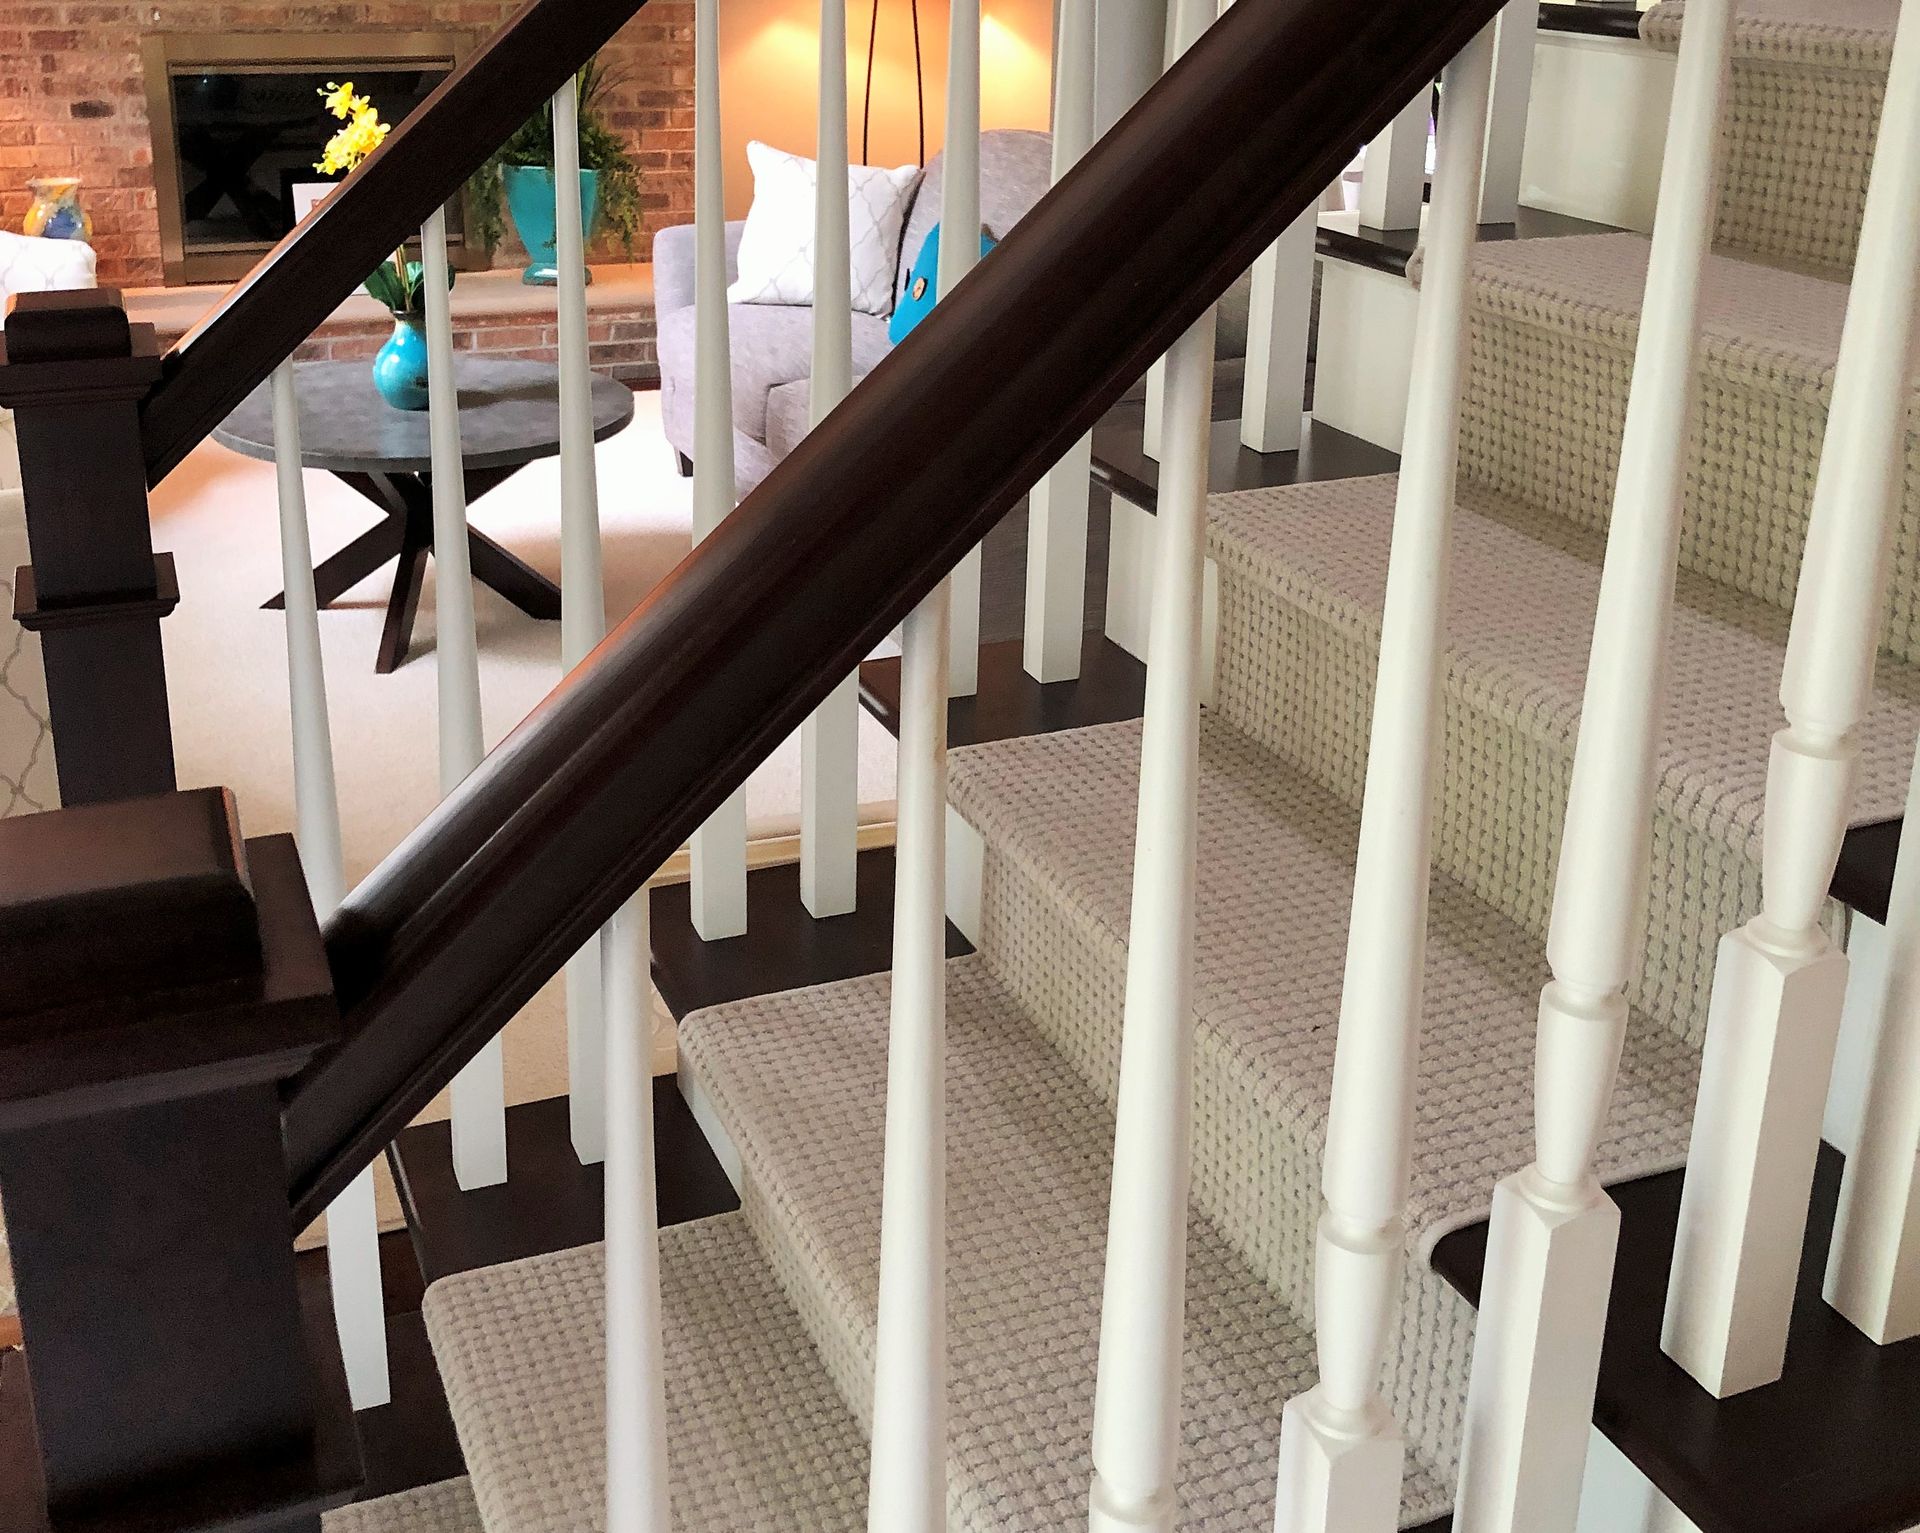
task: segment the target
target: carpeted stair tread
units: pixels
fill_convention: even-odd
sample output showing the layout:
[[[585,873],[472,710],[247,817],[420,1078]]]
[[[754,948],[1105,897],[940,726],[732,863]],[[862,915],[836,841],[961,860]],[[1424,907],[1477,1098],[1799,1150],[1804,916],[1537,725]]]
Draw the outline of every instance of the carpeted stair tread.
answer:
[[[1109,1109],[1041,1038],[977,956],[947,964],[947,1153],[950,1499],[955,1533],[1017,1533],[1084,1528],[1097,1339],[1114,1126]],[[682,1056],[742,1155],[745,1208],[851,1401],[869,1418],[877,1291],[889,980],[879,975],[715,1008],[682,1021]],[[1222,1533],[1271,1528],[1279,1411],[1287,1396],[1311,1382],[1314,1360],[1305,1330],[1202,1216],[1193,1217],[1189,1234],[1181,1527]],[[1406,1512],[1413,1521],[1444,1508],[1443,1481],[1416,1457],[1410,1463]]]
[[[322,1533],[485,1533],[469,1479],[460,1477],[359,1502],[326,1514],[322,1517]]]
[[[1456,507],[1447,629],[1447,681],[1570,747],[1577,731],[1600,576],[1599,564],[1535,536],[1543,529],[1525,507],[1464,485]],[[1658,789],[1678,813],[1740,840],[1758,857],[1769,740],[1784,722],[1778,698],[1786,629],[1784,616],[1695,579],[1683,582],[1671,627]],[[1222,567],[1276,588],[1323,621],[1363,631],[1376,646],[1384,603],[1397,475],[1217,495],[1210,499],[1209,548]],[[1854,823],[1870,823],[1901,814],[1913,739],[1920,728],[1920,673],[1883,660],[1874,706],[1858,732],[1862,755],[1855,786]],[[1602,552],[1597,539],[1587,545],[1594,559]]]
[[[1346,804],[1210,715],[1202,724],[1194,1003],[1203,1059],[1218,1054],[1316,1163],[1323,1138],[1345,954],[1358,817]],[[1409,1226],[1426,1247],[1443,1232],[1485,1217],[1494,1181],[1531,1159],[1533,1051],[1538,992],[1547,975],[1540,943],[1448,879],[1436,876],[1432,893]],[[1140,726],[1133,722],[972,747],[952,754],[949,797],[995,852],[1019,864],[1123,967],[1129,918]],[[1656,1023],[1639,1015],[1597,1163],[1614,1180],[1674,1167],[1683,1158],[1697,1066],[1692,1050]],[[1110,1091],[1119,1040],[1117,1009],[1102,1042],[1101,1089]],[[983,950],[991,963],[1002,955],[991,941]]]
[[[662,1230],[660,1244],[673,1526],[682,1533],[854,1532],[865,1529],[866,1453],[858,1430],[738,1213]],[[596,1244],[466,1273],[436,1282],[426,1294],[425,1315],[486,1533],[594,1533],[605,1528],[604,1272],[603,1249]]]
[[[1886,71],[1890,62],[1892,41],[1899,8],[1898,0],[1736,0],[1731,48],[1735,59],[1762,59],[1811,67],[1842,67]],[[1686,11],[1685,0],[1664,0],[1645,12],[1640,26],[1643,39],[1664,51],[1677,52]]]
[[[1731,72],[1721,124],[1721,182],[1715,239],[1723,246],[1847,275],[1854,256],[1889,63],[1898,0],[1739,0],[1734,17]],[[1642,35],[1654,48],[1677,52],[1686,12],[1683,0],[1664,0],[1643,17]]]
[[[1708,355],[1730,357],[1759,376],[1777,375],[1784,384],[1816,383],[1832,371],[1849,290],[1846,281],[1726,254],[1713,254],[1707,259],[1701,291],[1702,338]],[[1558,313],[1577,309],[1583,322],[1629,344],[1636,337],[1651,241],[1644,235],[1623,232],[1482,243],[1475,250],[1472,269],[1477,286],[1502,288],[1501,300],[1519,310],[1529,302]]]
[[[1471,358],[1462,406],[1461,474],[1469,482],[1552,513],[1589,530],[1603,529],[1610,515],[1646,270],[1647,240],[1621,234],[1489,243],[1476,252],[1471,290]],[[1682,568],[1788,611],[1793,600],[1847,296],[1844,282],[1717,254],[1706,268],[1696,414],[1685,469],[1685,512],[1678,556]],[[1920,660],[1920,437],[1910,433],[1904,504],[1898,518],[1883,646],[1896,657]]]
[[[1547,929],[1603,551],[1600,537],[1474,487],[1463,486],[1456,518],[1445,674],[1447,726],[1435,842],[1436,864],[1542,939]],[[1219,568],[1221,621],[1215,705],[1234,725],[1357,805],[1361,795],[1397,480],[1384,477],[1214,497],[1209,545]],[[1787,619],[1773,609],[1694,576],[1682,576],[1673,623],[1655,813],[1647,948],[1631,997],[1691,1040],[1703,1031],[1719,938],[1759,908],[1762,817],[1770,736],[1783,724],[1778,697]],[[1883,659],[1876,704],[1858,733],[1862,750],[1853,815],[1858,824],[1899,816],[1920,712],[1920,675]]]
[[[1325,789],[1211,715],[1202,721],[1195,967],[1194,1201],[1295,1311],[1310,1314],[1327,1106],[1344,964],[1357,816]],[[1115,1089],[1125,976],[1140,730],[1137,722],[999,742],[953,753],[949,799],[985,840],[979,952],[1039,1031],[1109,1102]],[[1495,1182],[1531,1159],[1534,1025],[1545,969],[1541,942],[1447,879],[1433,882],[1409,1222],[1414,1255],[1422,1259],[1442,1233],[1486,1216]],[[1420,1259],[1406,1269],[1386,1386],[1397,1420],[1446,1485],[1455,1479],[1474,1312]],[[1684,1155],[1698,1056],[1674,1033],[1636,1010],[1598,1164],[1609,1180],[1673,1168]]]

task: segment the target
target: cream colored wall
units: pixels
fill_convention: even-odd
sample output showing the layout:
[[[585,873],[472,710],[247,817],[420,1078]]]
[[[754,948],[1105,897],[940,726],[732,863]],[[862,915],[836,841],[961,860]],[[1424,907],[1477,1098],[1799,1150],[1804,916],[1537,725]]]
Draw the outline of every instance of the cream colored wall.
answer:
[[[811,156],[815,142],[818,6],[815,0],[727,0],[720,8],[723,129],[729,217],[744,217],[753,192],[744,149],[749,138]],[[982,43],[982,127],[1046,128],[1049,120],[1052,0],[983,0]],[[869,161],[876,164],[901,164],[915,160],[916,145],[911,14],[906,0],[880,0]],[[944,120],[948,14],[946,0],[920,0],[920,32],[925,88],[928,156],[939,151]],[[861,103],[873,5],[848,0],[850,141],[854,158],[859,159]]]

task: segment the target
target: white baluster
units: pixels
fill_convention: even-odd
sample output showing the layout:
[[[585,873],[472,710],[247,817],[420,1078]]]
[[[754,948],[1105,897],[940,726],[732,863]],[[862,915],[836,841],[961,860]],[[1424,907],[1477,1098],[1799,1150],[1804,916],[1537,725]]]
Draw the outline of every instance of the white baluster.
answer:
[[[1358,199],[1358,222],[1364,227],[1386,230],[1419,229],[1425,189],[1426,159],[1431,117],[1432,90],[1423,89],[1368,146],[1363,160]]]
[[[937,1533],[946,1523],[944,1060],[946,741],[949,591],[944,581],[903,623],[893,955],[876,1362],[868,1523],[871,1533]]]
[[[1240,434],[1243,444],[1262,453],[1293,451],[1301,445],[1318,215],[1318,207],[1309,208],[1258,258],[1250,274],[1250,305]]]
[[[1446,68],[1441,138],[1411,368],[1413,378],[1396,502],[1323,1174],[1324,1207],[1317,1239],[1316,1310],[1320,1381],[1287,1403],[1283,1415],[1275,1525],[1279,1533],[1391,1533],[1398,1525],[1405,1444],[1379,1387],[1404,1265],[1405,1222],[1425,965],[1431,822],[1444,703],[1441,681],[1462,377],[1466,359],[1468,278],[1476,230],[1480,172],[1494,44],[1489,27]]]
[[[1656,759],[1663,709],[1661,678],[1672,602],[1702,276],[1713,224],[1716,149],[1725,79],[1731,0],[1691,0],[1677,71],[1673,110],[1575,756],[1547,948],[1552,975],[1540,999],[1536,1064],[1536,1161],[1495,1188],[1455,1521],[1457,1533],[1566,1533],[1574,1527],[1618,1230],[1619,1213],[1593,1174],[1592,1162],[1612,1092],[1627,1018],[1624,990],[1641,950]]]
[[[337,907],[345,892],[342,840],[301,461],[300,431],[292,362],[282,362],[271,381],[286,623],[297,842],[315,913],[323,922]],[[335,1317],[351,1399],[356,1411],[388,1403],[391,1394],[373,1173],[368,1167],[330,1204],[326,1214],[327,1258]]]
[[[1510,0],[1499,18],[1496,56],[1485,154],[1480,221],[1489,224],[1506,224],[1514,222],[1519,206],[1523,153],[1529,113],[1540,0]]]
[[[606,1533],[668,1533],[671,1528],[652,1093],[648,891],[643,887],[604,928],[599,937],[606,1039],[608,1133],[605,1170],[606,1436]]]
[[[726,296],[725,217],[719,79],[718,0],[695,0],[695,317],[693,539],[696,544],[710,534],[734,508],[736,496],[732,433],[729,320]],[[701,938],[708,941],[741,935],[747,930],[747,824],[744,789],[736,790],[692,836],[690,846],[690,904],[692,925]]]
[[[1022,668],[1039,682],[1070,680],[1079,675],[1085,616],[1085,592],[1092,437],[1083,436],[1030,491]],[[1051,176],[1056,183],[1093,143],[1093,0],[1061,0],[1058,8]]]
[[[1857,1144],[1846,1162],[1825,1282],[1825,1299],[1873,1341],[1884,1345],[1920,1335],[1920,857],[1908,856],[1897,861],[1885,934],[1886,962],[1873,1053]],[[1906,807],[1906,822],[1920,827],[1920,756],[1918,752]]]
[[[955,0],[951,3],[941,213],[941,240],[936,278],[936,294],[944,298],[978,262],[981,224],[979,182],[980,96],[980,0]],[[977,547],[967,554],[950,576],[951,604],[948,686],[951,696],[971,696],[977,692],[980,624],[981,552]]]
[[[809,426],[817,426],[852,387],[850,249],[846,64],[846,0],[821,0],[815,225],[815,272]],[[852,912],[856,904],[858,803],[858,677],[843,680],[802,726],[801,892],[804,905],[815,918]]]
[[[1909,12],[1896,38],[1779,693],[1788,725],[1773,738],[1766,799],[1762,912],[1720,944],[1663,1338],[1665,1350],[1710,1392],[1723,1397],[1779,1378],[1847,972],[1847,958],[1829,942],[1819,923],[1850,811],[1858,749],[1855,730],[1870,703],[1895,515],[1902,489],[1920,225],[1920,24]],[[1896,1189],[1914,1169],[1874,1163],[1883,1149],[1862,1143],[1849,1166],[1852,1198],[1879,1204],[1880,1221],[1861,1203],[1849,1244],[1860,1258],[1895,1226],[1885,1220]],[[1896,1136],[1911,1130],[1888,1119],[1911,1082],[1877,1081],[1872,1119]],[[1871,1327],[1875,1285],[1842,1284],[1846,1313]]]
[[[1089,1514],[1090,1533],[1172,1529],[1175,1502],[1184,1324],[1186,1225],[1191,1156],[1192,982],[1205,524],[1215,325],[1210,307],[1168,352],[1165,460],[1159,476],[1159,559],[1153,593],[1113,1169],[1098,1359]],[[1183,48],[1197,38],[1213,14],[1210,0],[1181,0],[1180,35]]]
[[[1171,1528],[1177,1446],[1187,1198],[1190,1163],[1192,947],[1204,524],[1214,325],[1210,309],[1169,352],[1167,439],[1157,514],[1161,539],[1153,600],[1120,1081],[1096,1402],[1091,1524],[1094,1533]]]
[[[429,216],[421,235],[429,367],[429,423],[435,578],[435,651],[438,697],[440,787],[445,795],[470,773],[484,755],[475,620],[449,297],[444,207]],[[452,1154],[457,1183],[465,1191],[504,1182],[507,1175],[502,1045],[496,1036],[456,1075],[451,1092]]]
[[[600,642],[606,627],[603,567],[594,454],[590,370],[587,339],[585,247],[580,201],[577,83],[571,76],[551,100],[554,146],[556,287],[561,475],[560,523],[562,572],[561,658],[563,670],[571,670]],[[604,1057],[598,935],[568,961],[565,972],[570,1138],[581,1164],[598,1164],[605,1155]]]
[[[300,424],[292,362],[284,362],[272,373],[271,386],[283,575],[296,816],[296,839],[316,915],[326,921],[345,895],[345,879],[341,827],[301,460]]]

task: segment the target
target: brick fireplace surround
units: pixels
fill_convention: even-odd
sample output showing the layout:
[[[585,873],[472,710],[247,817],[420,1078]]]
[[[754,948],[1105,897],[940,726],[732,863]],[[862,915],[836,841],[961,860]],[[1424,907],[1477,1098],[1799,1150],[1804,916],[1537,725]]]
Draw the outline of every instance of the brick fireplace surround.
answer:
[[[190,324],[218,293],[205,288],[146,291],[162,282],[160,239],[140,51],[141,36],[152,32],[368,30],[463,30],[482,38],[516,8],[513,0],[356,0],[327,4],[256,0],[8,0],[0,6],[0,102],[0,226],[18,229],[29,199],[25,181],[38,173],[82,176],[83,198],[94,221],[100,281],[130,289],[129,304],[168,334]],[[643,226],[633,258],[644,262],[656,229],[690,220],[692,207],[692,6],[689,0],[650,0],[601,55],[615,81],[609,120],[630,141],[642,179]],[[597,274],[591,321],[596,364],[635,378],[654,372],[650,273],[603,240],[593,253]],[[526,289],[504,271],[461,276],[455,309],[465,344],[500,354],[551,355],[551,290]],[[305,356],[370,352],[385,329],[376,305],[351,299],[307,346]],[[496,267],[518,266],[517,248],[495,254]]]

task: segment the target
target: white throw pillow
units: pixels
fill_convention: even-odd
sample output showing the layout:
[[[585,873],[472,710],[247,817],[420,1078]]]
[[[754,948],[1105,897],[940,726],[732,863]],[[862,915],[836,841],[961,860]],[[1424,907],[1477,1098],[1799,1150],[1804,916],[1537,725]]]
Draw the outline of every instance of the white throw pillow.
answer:
[[[751,140],[747,151],[754,178],[754,195],[738,249],[738,277],[728,290],[729,302],[810,305],[814,298],[816,162]],[[920,167],[909,165],[895,168],[852,166],[848,168],[851,296],[854,311],[883,316],[891,312],[901,236],[911,196],[921,176]]]
[[[0,230],[0,298],[22,292],[92,288],[95,282],[95,253],[85,242],[31,237]]]

